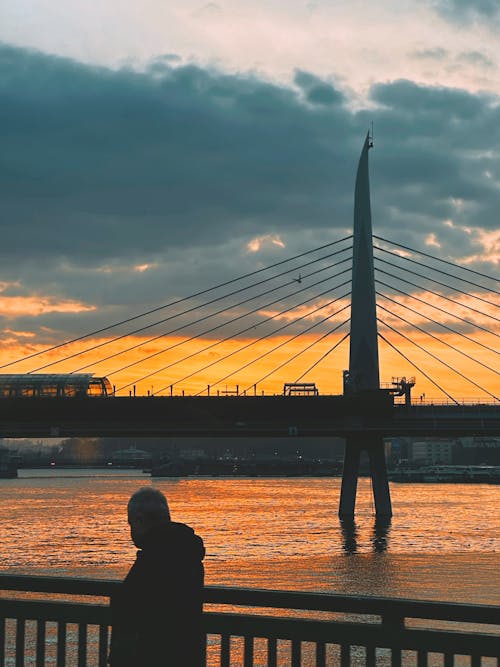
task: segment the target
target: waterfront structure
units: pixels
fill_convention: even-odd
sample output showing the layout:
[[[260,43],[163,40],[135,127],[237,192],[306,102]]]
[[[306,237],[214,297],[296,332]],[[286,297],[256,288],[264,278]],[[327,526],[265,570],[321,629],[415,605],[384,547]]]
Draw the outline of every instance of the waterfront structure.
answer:
[[[344,375],[344,395],[365,396],[368,403],[380,390],[378,345],[371,214],[368,163],[368,153],[373,144],[368,132],[360,157],[355,184],[353,255],[351,304],[349,370]],[[361,450],[368,452],[376,514],[380,516],[392,516],[392,509],[387,474],[383,437],[362,432],[358,435],[348,437],[346,441],[343,476],[339,512],[340,517],[350,517],[354,515]]]
[[[150,452],[136,448],[134,445],[128,448],[115,451],[111,456],[111,460],[114,465],[133,466],[137,466],[151,461],[152,456]]]
[[[435,654],[441,654],[444,665],[456,665],[455,656],[466,659],[470,665],[495,664],[500,653],[500,606],[329,594],[206,586],[204,592],[203,630],[208,635],[203,665],[218,664],[222,667],[268,665],[272,667],[282,663],[280,657],[286,654],[292,667],[308,664],[324,667],[331,662],[346,667],[362,664],[373,666],[380,663],[381,651],[390,652],[391,665],[414,664],[424,667],[433,666]],[[119,581],[5,575],[0,575],[0,613],[3,620],[2,653],[12,665],[46,664],[46,660],[66,666],[73,655],[80,667],[95,665],[106,667],[111,619],[109,606],[101,601],[119,589]],[[60,600],[59,593],[86,598],[91,602],[69,602]],[[253,607],[274,609],[272,616],[251,612]],[[24,591],[31,593],[28,600],[21,597]],[[219,608],[215,610],[206,607],[215,604]]]
[[[452,464],[454,441],[446,440],[434,440],[418,441],[411,443],[411,457],[412,463],[425,465],[448,464]]]

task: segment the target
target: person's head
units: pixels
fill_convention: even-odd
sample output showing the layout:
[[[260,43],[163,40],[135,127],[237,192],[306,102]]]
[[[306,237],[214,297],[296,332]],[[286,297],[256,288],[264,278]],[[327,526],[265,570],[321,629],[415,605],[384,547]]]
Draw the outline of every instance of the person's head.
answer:
[[[130,527],[131,537],[135,545],[140,548],[142,543],[143,537],[152,527],[170,522],[170,514],[167,500],[164,494],[160,491],[152,487],[143,487],[134,493],[131,497],[128,503],[128,520]]]

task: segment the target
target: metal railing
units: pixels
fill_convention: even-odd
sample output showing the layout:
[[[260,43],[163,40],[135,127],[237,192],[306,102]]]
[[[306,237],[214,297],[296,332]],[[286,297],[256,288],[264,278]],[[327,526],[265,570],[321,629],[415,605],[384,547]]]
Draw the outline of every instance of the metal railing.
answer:
[[[500,606],[478,605],[370,597],[243,589],[210,586],[205,589],[204,625],[207,635],[206,665],[212,667],[316,667],[337,666],[414,665],[418,667],[437,664],[449,667],[463,663],[475,667],[498,666],[500,658]],[[110,614],[107,599],[120,583],[114,581],[68,578],[0,575],[0,664],[21,667],[25,665],[67,667],[105,666],[108,652]],[[15,598],[7,597],[13,590],[18,592]],[[93,603],[84,602],[93,596]]]

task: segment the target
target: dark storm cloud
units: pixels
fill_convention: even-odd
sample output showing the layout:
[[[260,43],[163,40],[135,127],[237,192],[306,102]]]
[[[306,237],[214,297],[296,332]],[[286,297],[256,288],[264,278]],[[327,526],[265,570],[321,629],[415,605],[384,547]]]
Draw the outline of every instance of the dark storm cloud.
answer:
[[[227,75],[192,65],[180,67],[171,55],[156,59],[146,72],[97,68],[42,54],[4,46],[0,50],[0,121],[2,149],[0,153],[1,255],[0,281],[16,282],[3,295],[40,294],[98,305],[97,313],[49,314],[36,318],[36,325],[75,332],[117,320],[130,308],[135,313],[177,295],[185,295],[350,233],[355,166],[367,128],[374,120],[376,148],[371,155],[374,226],[377,233],[422,248],[428,234],[435,233],[442,249],[430,248],[448,258],[480,253],[476,237],[463,231],[462,226],[496,229],[498,204],[500,111],[497,99],[453,89],[421,87],[405,80],[373,86],[370,111],[352,112],[342,91],[306,71],[297,71],[292,89],[247,76]],[[9,318],[4,325],[14,329],[33,329],[33,317]],[[263,236],[259,252],[247,252],[248,240]]]
[[[322,79],[302,70],[297,70],[294,79],[295,84],[304,92],[305,99],[311,104],[326,105],[340,104],[345,101],[343,95],[330,84],[325,83]]]
[[[372,99],[381,106],[375,117],[378,130],[384,141],[381,168],[375,172],[379,193],[378,200],[386,210],[385,222],[388,214],[396,222],[398,214],[405,223],[400,233],[413,236],[414,243],[419,233],[435,231],[444,239],[449,232],[442,224],[446,219],[452,219],[455,223],[494,230],[499,225],[495,210],[498,199],[498,174],[499,160],[496,150],[499,134],[500,108],[495,99],[479,95],[472,95],[462,90],[425,88],[407,81],[376,85],[372,90]],[[465,245],[460,249],[456,248],[456,256],[469,250]]]
[[[43,254],[78,257],[87,262],[100,262],[109,257],[148,255],[174,245],[192,244],[194,234],[200,243],[215,244],[235,232],[253,234],[272,225],[300,225],[308,208],[306,192],[325,187],[321,173],[330,157],[328,148],[320,141],[327,117],[315,123],[294,92],[254,80],[213,74],[191,65],[174,69],[158,61],[147,74],[90,69],[69,61],[4,48],[1,63],[3,74],[1,122],[7,133],[3,155],[2,199],[5,213],[3,250],[7,255],[22,236],[25,255]],[[323,97],[335,91],[324,86]],[[138,223],[143,227],[138,238]],[[330,123],[336,116],[329,112]]]
[[[485,21],[500,18],[500,8],[497,0],[432,0],[432,4],[437,10],[441,14],[446,18],[459,23],[463,23],[480,20]]]

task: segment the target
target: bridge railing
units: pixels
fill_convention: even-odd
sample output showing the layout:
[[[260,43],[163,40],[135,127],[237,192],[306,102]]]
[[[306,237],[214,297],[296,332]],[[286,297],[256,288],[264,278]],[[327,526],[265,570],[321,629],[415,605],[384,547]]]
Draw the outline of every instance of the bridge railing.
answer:
[[[465,664],[472,667],[498,666],[500,651],[500,606],[463,604],[370,597],[213,587],[206,587],[205,592],[206,607],[204,621],[207,638],[206,666],[227,667],[314,667],[339,666],[411,665],[417,667],[439,664],[448,667]],[[110,618],[108,599],[119,583],[105,580],[0,575],[0,665],[26,665],[67,667],[106,666]]]
[[[452,406],[450,407],[459,406],[471,407],[478,406],[500,406],[499,401],[492,398],[468,397],[460,397],[453,400],[444,398],[439,396],[435,397],[423,397],[416,394],[412,394],[411,401],[411,406]],[[405,405],[404,397],[394,397],[394,405]]]

